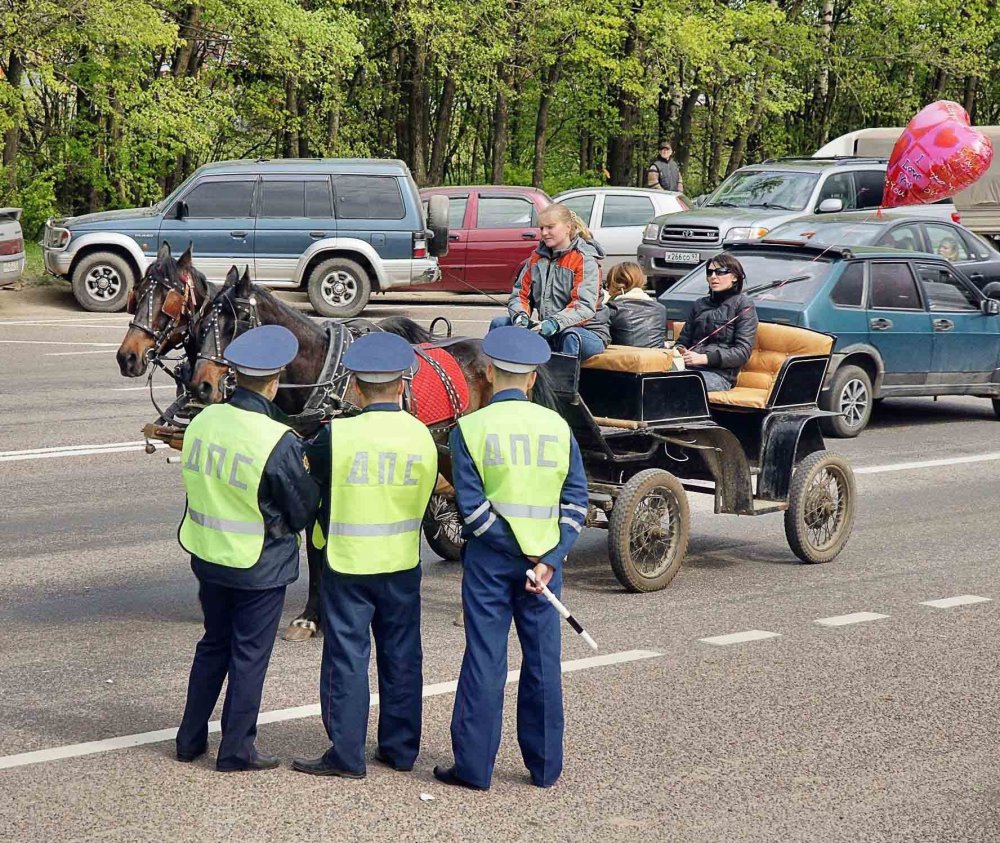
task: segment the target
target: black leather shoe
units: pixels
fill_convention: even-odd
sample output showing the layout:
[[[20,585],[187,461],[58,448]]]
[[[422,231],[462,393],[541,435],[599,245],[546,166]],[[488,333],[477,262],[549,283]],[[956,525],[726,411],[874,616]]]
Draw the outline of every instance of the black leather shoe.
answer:
[[[201,749],[192,753],[187,753],[177,750],[176,757],[179,762],[186,763],[191,763],[206,753],[207,749],[207,746],[201,748]]]
[[[254,755],[245,765],[238,767],[217,767],[218,772],[260,771],[274,769],[280,766],[280,760],[278,756],[268,754],[256,751]]]
[[[324,755],[316,759],[294,758],[292,764],[292,769],[307,774],[319,776],[335,776],[353,779],[362,779],[366,777],[366,772],[357,772],[341,769],[326,761]]]
[[[393,763],[380,752],[376,752],[374,756],[374,760],[398,772],[408,772],[412,771],[413,767],[412,765],[408,766],[398,766]]]
[[[433,770],[433,774],[436,779],[444,784],[462,787],[477,791],[488,791],[489,787],[481,787],[465,781],[457,776],[454,771],[454,767],[450,768],[444,768],[440,766],[435,766]]]

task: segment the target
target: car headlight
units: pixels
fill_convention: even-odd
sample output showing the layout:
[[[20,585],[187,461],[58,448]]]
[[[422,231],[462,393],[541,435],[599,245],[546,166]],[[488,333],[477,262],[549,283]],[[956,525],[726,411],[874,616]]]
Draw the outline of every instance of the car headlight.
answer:
[[[768,233],[768,229],[763,227],[736,227],[730,229],[724,240],[726,244],[738,240],[750,240],[759,239],[763,237]]]
[[[645,228],[643,234],[643,240],[657,240],[659,237],[660,226],[655,223],[649,223]]]

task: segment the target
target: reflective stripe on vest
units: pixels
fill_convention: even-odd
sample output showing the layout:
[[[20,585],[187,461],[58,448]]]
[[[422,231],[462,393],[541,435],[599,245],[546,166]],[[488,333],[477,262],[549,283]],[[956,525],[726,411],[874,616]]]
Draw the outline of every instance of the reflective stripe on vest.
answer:
[[[459,420],[460,429],[483,483],[484,492],[495,513],[506,519],[524,555],[543,556],[558,544],[560,536],[559,519],[562,488],[569,470],[571,432],[565,421],[551,410],[523,401],[502,401],[487,406]]]
[[[240,409],[228,404],[208,406],[192,420],[185,432],[181,461],[183,481],[187,495],[187,510],[179,531],[179,540],[185,550],[208,562],[231,568],[245,569],[252,567],[259,561],[265,542],[265,523],[259,508],[258,495],[264,468],[272,452],[289,428],[285,425],[262,414]]]
[[[422,423],[404,412],[374,411],[350,418],[334,420],[331,424],[331,497],[326,549],[328,565],[337,572],[351,574],[378,574],[411,569],[419,564],[420,533],[423,516],[437,480],[437,450],[430,433]]]

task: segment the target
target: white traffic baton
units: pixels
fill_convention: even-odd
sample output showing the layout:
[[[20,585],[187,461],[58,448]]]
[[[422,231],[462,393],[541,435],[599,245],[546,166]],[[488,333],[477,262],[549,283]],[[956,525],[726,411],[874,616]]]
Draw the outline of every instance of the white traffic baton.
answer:
[[[542,587],[542,594],[546,599],[593,650],[598,651],[598,646],[594,640],[590,635],[573,616],[565,606],[551,591],[548,587],[540,583],[537,579],[533,570],[529,568],[526,572],[527,578],[533,583]]]

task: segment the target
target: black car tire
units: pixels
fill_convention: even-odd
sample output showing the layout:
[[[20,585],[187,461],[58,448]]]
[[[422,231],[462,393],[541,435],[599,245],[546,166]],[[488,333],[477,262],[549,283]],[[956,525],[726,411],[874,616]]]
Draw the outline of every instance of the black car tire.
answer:
[[[358,262],[336,256],[323,261],[315,267],[309,277],[307,288],[310,303],[319,315],[329,318],[350,318],[358,315],[368,303],[371,293],[372,283],[368,273]]]
[[[434,257],[442,257],[447,255],[449,248],[449,197],[442,195],[432,195],[428,200],[427,223],[429,229],[432,233],[432,237],[428,247],[429,254]]]
[[[134,273],[129,261],[117,253],[106,251],[100,251],[89,254],[80,260],[73,272],[71,281],[74,297],[85,311],[111,313],[125,310],[129,293],[135,282]]]
[[[995,413],[998,419],[1000,419],[1000,398],[993,398],[992,401],[992,405]]]
[[[835,373],[829,390],[821,394],[820,403],[821,409],[842,414],[835,417],[825,417],[821,419],[821,427],[825,435],[837,438],[854,438],[868,425],[873,405],[873,399],[871,379],[865,370],[853,365],[847,365],[838,369]]]

